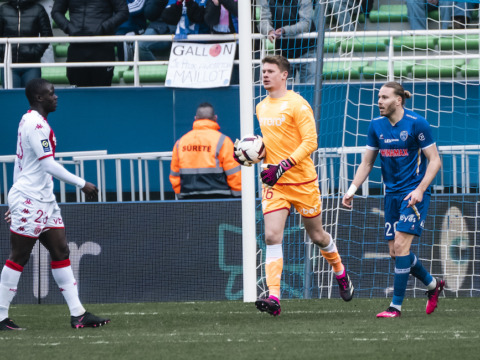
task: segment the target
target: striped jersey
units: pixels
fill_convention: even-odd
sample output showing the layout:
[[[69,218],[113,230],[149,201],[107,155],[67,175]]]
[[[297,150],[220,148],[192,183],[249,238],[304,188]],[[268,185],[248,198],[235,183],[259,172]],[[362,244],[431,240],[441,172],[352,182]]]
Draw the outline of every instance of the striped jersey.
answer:
[[[367,141],[367,149],[377,150],[380,156],[383,179],[386,189],[386,193],[407,193],[414,190],[422,180],[426,172],[427,164],[426,158],[422,151],[423,150],[435,144],[432,134],[430,126],[426,119],[410,110],[405,109],[403,118],[394,125],[391,124],[387,117],[381,117],[373,119],[369,125]],[[426,191],[429,193],[430,189]]]
[[[292,91],[288,91],[286,95],[280,98],[271,98],[269,95],[256,106],[256,113],[260,126],[264,143],[266,148],[266,157],[263,163],[272,164],[277,164],[282,160],[289,158],[293,160],[296,164],[293,168],[288,171],[279,179],[278,184],[287,185],[297,185],[310,182],[315,180],[317,176],[310,154],[318,149],[316,128],[312,109],[307,101],[300,95]]]
[[[30,109],[22,118],[19,124],[18,132],[14,182],[13,187],[31,198],[47,202],[55,200],[52,176],[46,172],[42,170],[40,160],[55,154],[56,141],[55,136],[46,119],[36,111]]]

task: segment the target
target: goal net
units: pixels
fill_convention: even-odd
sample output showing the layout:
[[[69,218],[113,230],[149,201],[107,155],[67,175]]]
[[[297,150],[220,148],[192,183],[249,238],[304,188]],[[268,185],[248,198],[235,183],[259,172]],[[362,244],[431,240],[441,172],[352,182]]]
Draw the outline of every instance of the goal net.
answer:
[[[432,184],[432,198],[424,233],[413,241],[412,249],[432,274],[447,279],[446,296],[478,296],[480,286],[477,235],[479,200],[480,136],[478,122],[478,105],[480,79],[478,1],[440,2],[435,8],[424,1],[415,1],[415,9],[404,1],[375,1],[372,8],[367,1],[313,1],[313,18],[308,30],[285,36],[272,43],[265,38],[270,28],[301,27],[303,1],[257,0],[252,6],[254,36],[254,106],[267,95],[261,86],[261,58],[268,54],[281,54],[289,58],[294,68],[288,87],[301,94],[312,105],[317,123],[319,149],[314,156],[321,187],[324,227],[336,240],[339,251],[360,297],[390,297],[393,290],[394,263],[388,255],[388,244],[384,239],[383,184],[378,159],[369,177],[358,192],[351,211],[342,208],[341,201],[363,156],[368,126],[372,119],[379,116],[377,101],[379,88],[387,81],[398,81],[414,95],[404,106],[425,117],[432,127],[442,160],[442,168]],[[301,217],[292,210],[284,236],[284,269],[282,277],[282,298],[338,297],[335,280],[329,266],[309,240],[302,226]],[[259,207],[257,213],[257,254],[258,296],[267,293],[263,271],[264,252],[263,221]],[[411,278],[407,290],[407,296],[424,296],[424,285]],[[290,22],[272,21],[272,16],[285,17],[287,13],[296,19]],[[255,126],[256,132],[260,132],[258,121]]]

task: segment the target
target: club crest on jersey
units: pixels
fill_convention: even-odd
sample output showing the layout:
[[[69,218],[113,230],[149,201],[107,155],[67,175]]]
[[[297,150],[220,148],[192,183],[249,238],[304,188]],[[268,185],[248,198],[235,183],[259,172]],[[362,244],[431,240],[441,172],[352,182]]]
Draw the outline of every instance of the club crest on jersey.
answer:
[[[51,151],[50,144],[48,140],[49,139],[43,139],[45,140],[41,140],[41,144],[43,148],[44,152],[49,152]]]
[[[400,133],[400,138],[402,141],[406,141],[408,137],[408,132],[405,130]]]

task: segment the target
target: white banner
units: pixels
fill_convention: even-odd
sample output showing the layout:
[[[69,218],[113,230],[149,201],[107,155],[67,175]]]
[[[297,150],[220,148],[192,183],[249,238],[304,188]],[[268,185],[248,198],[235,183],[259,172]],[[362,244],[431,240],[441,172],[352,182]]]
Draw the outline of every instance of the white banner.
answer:
[[[209,88],[229,86],[236,46],[235,42],[228,43],[212,44],[186,43],[184,42],[174,42],[172,45],[165,84],[167,87],[190,88]]]

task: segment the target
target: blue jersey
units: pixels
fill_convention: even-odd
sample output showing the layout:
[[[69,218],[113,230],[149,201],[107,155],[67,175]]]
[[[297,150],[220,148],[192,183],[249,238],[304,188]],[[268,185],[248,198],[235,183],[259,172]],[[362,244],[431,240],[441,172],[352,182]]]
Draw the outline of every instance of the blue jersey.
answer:
[[[381,160],[381,166],[383,178],[386,189],[386,193],[408,193],[416,188],[422,180],[425,174],[427,166],[426,156],[421,151],[435,144],[429,124],[423,117],[409,110],[405,109],[403,118],[392,126],[387,117],[380,117],[372,120],[369,127],[367,142],[367,149],[374,150],[378,150]],[[429,188],[426,193],[431,193]]]

